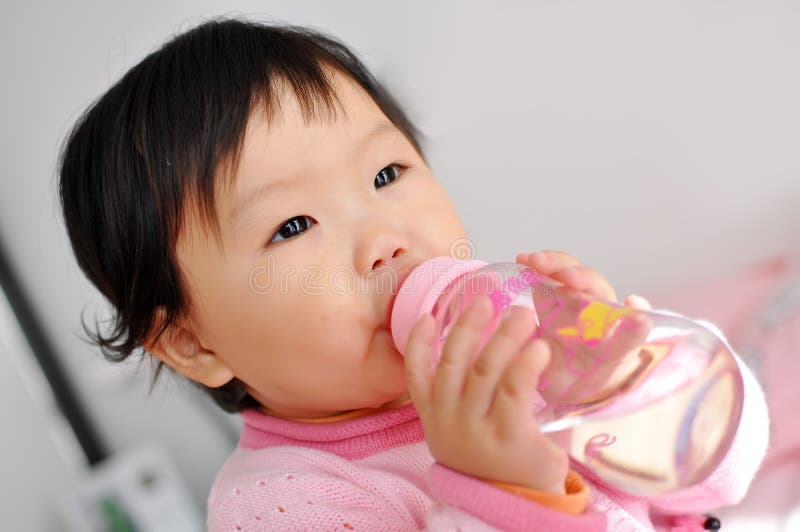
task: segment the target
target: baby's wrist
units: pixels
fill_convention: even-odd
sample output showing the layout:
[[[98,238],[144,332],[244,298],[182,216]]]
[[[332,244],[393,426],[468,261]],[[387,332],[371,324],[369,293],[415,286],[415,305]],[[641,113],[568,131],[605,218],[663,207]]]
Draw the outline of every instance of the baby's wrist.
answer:
[[[555,491],[548,491],[544,489],[527,487],[522,485],[496,481],[486,481],[495,487],[533,501],[559,510],[563,512],[578,515],[583,514],[588,505],[589,497],[589,487],[575,471],[568,471],[564,482],[553,488]]]
[[[566,495],[566,476],[560,480],[550,485],[543,485],[540,483],[521,483],[517,484],[519,487],[532,490],[538,491],[543,493],[547,493],[559,495]]]
[[[566,488],[565,484],[566,482],[566,478],[546,489],[539,489],[539,491],[543,491],[549,493],[564,495],[566,494]]]
[[[511,477],[504,477],[493,479],[487,479],[488,482],[496,486],[511,490],[516,488],[520,490],[530,490],[557,495],[564,495],[567,493],[566,484],[568,471],[565,471],[563,476],[554,482],[544,481],[540,478],[535,479]]]

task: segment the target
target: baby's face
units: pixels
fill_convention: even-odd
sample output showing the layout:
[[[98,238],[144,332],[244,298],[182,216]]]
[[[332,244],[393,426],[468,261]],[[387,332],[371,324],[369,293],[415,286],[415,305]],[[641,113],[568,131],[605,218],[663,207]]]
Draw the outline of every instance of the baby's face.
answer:
[[[288,416],[317,416],[357,408],[379,406],[406,393],[403,359],[394,346],[386,322],[390,299],[400,283],[397,274],[431,257],[451,254],[451,247],[467,234],[449,197],[413,147],[362,89],[347,77],[337,74],[335,78],[340,99],[347,114],[335,122],[321,120],[305,125],[297,102],[289,91],[273,124],[256,115],[250,121],[233,187],[216,197],[222,232],[222,250],[200,230],[195,218],[186,223],[176,253],[189,284],[194,308],[191,325],[201,347],[245,383],[249,393],[266,408]]]

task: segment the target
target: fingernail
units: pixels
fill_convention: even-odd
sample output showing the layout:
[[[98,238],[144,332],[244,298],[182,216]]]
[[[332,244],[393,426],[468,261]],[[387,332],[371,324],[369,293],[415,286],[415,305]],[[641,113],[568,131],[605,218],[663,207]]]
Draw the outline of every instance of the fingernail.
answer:
[[[423,327],[424,334],[423,334],[425,343],[429,346],[433,345],[435,338],[435,326],[435,320],[431,314],[426,314],[424,318],[424,322]]]
[[[513,312],[520,317],[530,315],[532,318],[532,312],[530,308],[522,305],[511,305],[511,309],[513,309]]]
[[[480,313],[480,308],[483,302],[481,300],[481,296],[476,296],[469,305],[466,310],[466,312],[476,313]]]
[[[539,252],[535,252],[528,255],[528,259],[533,262],[543,262],[546,260],[546,256],[547,255],[540,251]]]
[[[635,294],[629,294],[627,297],[630,303],[635,304],[633,305],[640,306],[645,305],[645,301],[642,297]]]

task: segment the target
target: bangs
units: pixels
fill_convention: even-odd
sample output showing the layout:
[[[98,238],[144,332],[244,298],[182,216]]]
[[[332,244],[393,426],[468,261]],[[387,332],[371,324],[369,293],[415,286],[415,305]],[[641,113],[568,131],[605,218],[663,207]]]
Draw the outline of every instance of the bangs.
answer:
[[[194,206],[203,227],[211,232],[219,245],[221,239],[218,215],[215,205],[215,187],[232,187],[249,119],[255,111],[261,111],[270,123],[280,115],[282,97],[294,96],[306,122],[336,120],[343,109],[331,79],[334,70],[350,75],[337,61],[334,42],[320,36],[311,39],[307,28],[284,27],[278,33],[256,23],[221,22],[213,26],[203,26],[177,37],[158,61],[146,59],[137,69],[148,73],[132,71],[131,76],[142,75],[148,82],[132,97],[133,142],[139,149],[144,174],[148,176],[155,204],[168,207],[160,213],[160,220],[178,236],[184,203]],[[329,50],[319,44],[329,43],[334,49]],[[153,94],[159,94],[160,98],[149,98]]]

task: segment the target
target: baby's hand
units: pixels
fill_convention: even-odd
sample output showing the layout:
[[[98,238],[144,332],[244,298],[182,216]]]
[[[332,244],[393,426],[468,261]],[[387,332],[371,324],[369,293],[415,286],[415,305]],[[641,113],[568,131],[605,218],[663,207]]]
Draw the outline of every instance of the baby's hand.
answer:
[[[482,336],[492,317],[492,304],[487,296],[480,295],[457,320],[446,339],[440,363],[432,369],[434,318],[429,314],[423,315],[410,333],[405,361],[409,392],[419,414],[431,453],[438,462],[450,468],[478,478],[515,484],[553,493],[564,493],[564,484],[568,469],[568,459],[565,453],[539,431],[532,407],[540,374],[548,364],[550,355],[548,344],[540,339],[529,341],[536,328],[533,311],[525,307],[514,306],[494,333],[481,345]]]
[[[603,346],[604,359],[598,368],[599,361],[595,359],[599,349],[587,349],[576,341],[570,361],[563,349],[552,347],[551,363],[541,376],[542,386],[539,391],[549,404],[566,404],[585,401],[587,394],[601,396],[625,382],[628,376],[637,374],[636,369],[646,362],[640,359],[640,348],[647,337],[653,324],[645,317],[619,315],[618,322],[627,322],[624,327],[620,325],[604,333]],[[546,250],[538,253],[519,254],[516,259],[518,263],[526,265],[564,285],[555,291],[575,292],[588,297],[616,303],[618,299],[613,288],[605,277],[598,272],[582,265],[573,255],[560,251]],[[631,294],[625,299],[625,306],[633,309],[650,310],[652,305],[644,298]],[[553,324],[565,325],[574,324],[578,318],[573,309],[564,307]],[[552,308],[546,300],[552,298],[542,294],[534,295],[535,307]],[[540,319],[551,317],[540,314]]]

